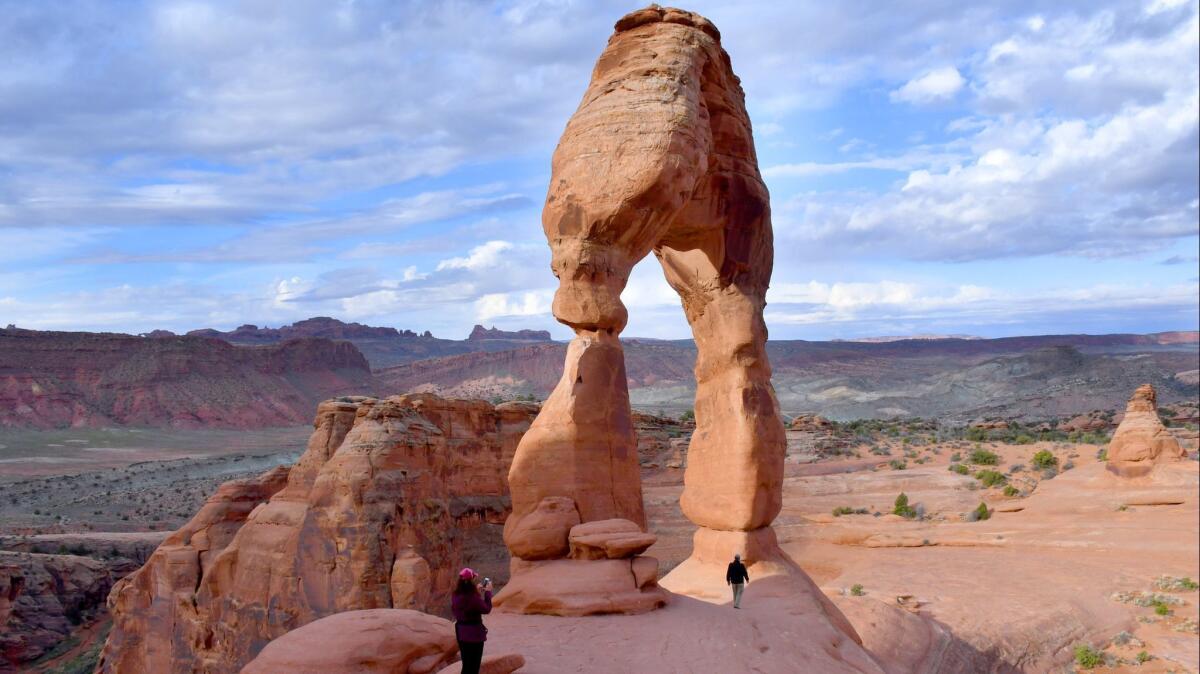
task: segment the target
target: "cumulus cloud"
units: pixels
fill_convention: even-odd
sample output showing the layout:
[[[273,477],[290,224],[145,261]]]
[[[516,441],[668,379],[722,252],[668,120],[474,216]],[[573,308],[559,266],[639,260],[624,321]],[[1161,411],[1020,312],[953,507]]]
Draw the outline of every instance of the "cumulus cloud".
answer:
[[[957,69],[952,66],[945,66],[925,73],[909,81],[890,95],[893,101],[900,101],[915,104],[926,104],[948,99],[961,90],[966,82]]]
[[[1022,31],[995,44],[981,64],[975,92],[978,114],[951,122],[948,131],[957,135],[941,147],[925,146],[925,156],[910,154],[891,159],[768,168],[767,175],[812,175],[861,168],[892,169],[902,176],[889,190],[803,193],[776,207],[776,224],[793,251],[852,252],[883,251],[911,259],[959,261],[1003,257],[1057,254],[1103,257],[1138,255],[1197,234],[1200,173],[1197,14],[1191,14],[1162,25],[1146,26],[1138,13],[1122,15],[1107,10],[1086,18],[1061,17],[1049,20],[1039,32]],[[1069,79],[1099,77],[1075,98]],[[1078,70],[1084,63],[1095,65],[1096,72]],[[961,151],[959,161],[943,160]]]

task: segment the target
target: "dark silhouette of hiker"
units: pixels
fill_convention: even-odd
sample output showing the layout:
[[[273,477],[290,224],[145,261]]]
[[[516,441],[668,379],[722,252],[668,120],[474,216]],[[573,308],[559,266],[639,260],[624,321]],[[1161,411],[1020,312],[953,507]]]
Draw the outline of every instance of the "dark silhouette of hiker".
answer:
[[[484,579],[480,584],[480,576],[469,568],[465,568],[459,573],[459,578],[451,599],[451,607],[455,622],[455,630],[462,663],[462,674],[479,674],[487,630],[482,621],[482,615],[490,613],[492,606],[492,587],[490,579]]]
[[[732,585],[733,595],[733,607],[736,609],[740,608],[740,602],[744,587],[744,583],[748,583],[749,577],[746,567],[742,564],[740,554],[735,554],[734,559],[728,566],[726,577],[727,585]]]

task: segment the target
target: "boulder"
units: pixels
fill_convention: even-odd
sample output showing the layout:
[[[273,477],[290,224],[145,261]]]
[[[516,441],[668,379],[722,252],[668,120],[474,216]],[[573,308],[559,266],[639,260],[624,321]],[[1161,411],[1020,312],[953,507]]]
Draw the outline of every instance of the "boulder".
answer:
[[[572,529],[580,523],[580,517],[573,498],[551,496],[541,499],[534,511],[522,518],[509,518],[505,528],[505,542],[512,554],[527,560],[534,560],[558,558],[565,556],[569,550],[568,536]]]
[[[455,660],[459,653],[451,621],[415,611],[395,609],[374,609],[341,612],[321,619],[289,632],[269,643],[251,662],[241,669],[241,674],[421,674],[433,674]]]
[[[1175,438],[1163,425],[1158,415],[1156,393],[1152,385],[1143,383],[1134,393],[1127,406],[1125,415],[1114,434],[1107,451],[1107,464],[1108,470],[1122,477],[1138,477],[1148,474],[1156,464],[1169,461],[1178,461],[1186,458],[1186,453]]]
[[[570,559],[619,559],[637,556],[654,544],[657,539],[653,534],[645,533],[634,523],[624,519],[611,519],[590,522],[573,527],[569,535]]]

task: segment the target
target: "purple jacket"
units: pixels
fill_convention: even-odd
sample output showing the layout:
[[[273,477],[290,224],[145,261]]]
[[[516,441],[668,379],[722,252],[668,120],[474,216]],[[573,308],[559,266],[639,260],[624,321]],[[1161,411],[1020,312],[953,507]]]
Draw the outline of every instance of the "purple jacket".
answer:
[[[451,604],[452,612],[456,622],[456,633],[458,641],[475,643],[486,641],[487,630],[482,621],[482,615],[490,613],[492,606],[492,595],[491,591],[485,591],[481,597],[476,591],[468,594],[453,594]]]

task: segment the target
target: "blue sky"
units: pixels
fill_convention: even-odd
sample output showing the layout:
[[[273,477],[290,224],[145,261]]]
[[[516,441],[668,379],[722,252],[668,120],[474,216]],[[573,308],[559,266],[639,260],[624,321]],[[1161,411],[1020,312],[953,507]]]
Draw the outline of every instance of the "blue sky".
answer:
[[[462,338],[474,324],[551,329],[559,338],[570,335],[548,312],[554,283],[539,220],[552,150],[618,17],[635,6],[606,2],[0,2],[0,323],[32,328],[124,331],[282,324],[317,314]],[[926,333],[982,335],[1130,332],[1197,329],[1199,87],[1197,1],[1184,1],[861,2],[696,2],[689,6],[717,23],[747,95],[762,170],[772,195],[777,259],[766,318],[773,338],[821,339]],[[678,302],[651,259],[636,268],[624,297],[631,313],[627,336],[687,337]]]

